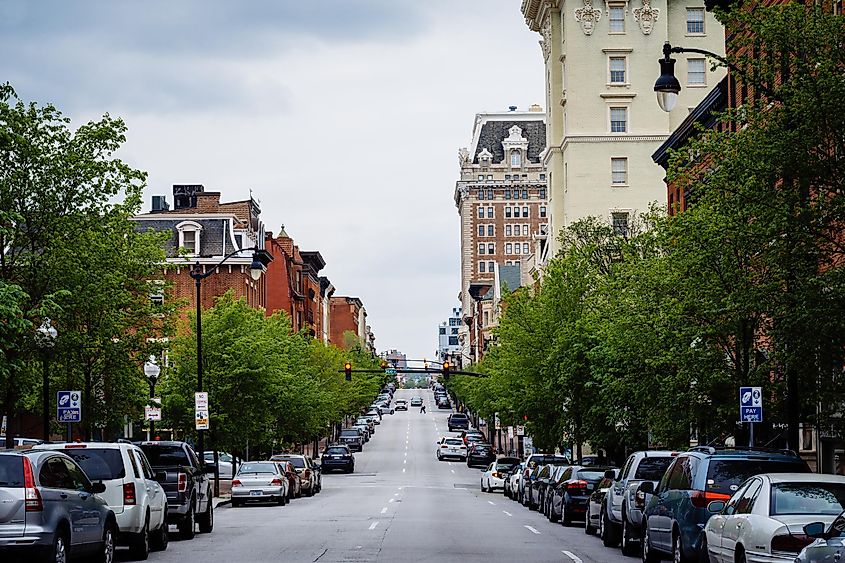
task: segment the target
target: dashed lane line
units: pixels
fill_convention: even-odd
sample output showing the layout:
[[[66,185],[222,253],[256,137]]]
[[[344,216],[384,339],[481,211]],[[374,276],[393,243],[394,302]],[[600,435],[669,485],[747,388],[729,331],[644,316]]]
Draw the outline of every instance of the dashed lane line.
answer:
[[[369,530],[373,530],[378,526],[379,522],[380,521],[375,521],[370,525]]]
[[[385,514],[387,511],[388,510],[387,507],[383,507],[381,511],[381,514]]]
[[[455,471],[454,469],[453,469],[451,469],[451,473],[453,473],[454,475]]]
[[[566,555],[571,559],[572,559],[573,563],[583,563],[582,559],[581,559],[575,555],[571,552],[570,551],[562,550],[562,553]]]
[[[507,511],[503,510],[502,511],[503,513],[510,517],[514,516],[513,515]]]
[[[531,526],[527,525],[523,526],[533,533],[537,535],[540,535],[540,532],[536,529]]]
[[[491,501],[488,501],[489,504],[495,506],[495,503]]]

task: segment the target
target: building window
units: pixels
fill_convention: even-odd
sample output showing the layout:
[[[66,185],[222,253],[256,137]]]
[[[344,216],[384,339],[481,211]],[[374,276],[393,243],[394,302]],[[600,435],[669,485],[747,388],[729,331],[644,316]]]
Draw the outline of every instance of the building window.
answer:
[[[486,271],[486,263],[482,261],[483,262],[479,262],[478,268],[480,273],[485,273]]]
[[[494,262],[490,261],[489,263],[488,261],[488,271],[489,273],[493,273],[494,271]]]
[[[506,174],[505,176],[505,180],[511,180],[511,176],[510,174]]]
[[[489,189],[487,192],[487,199],[489,200],[493,200],[494,198],[494,191],[493,189]]]
[[[612,84],[626,84],[626,57],[610,57],[609,62],[609,74],[610,78],[609,82]]]
[[[478,254],[485,254],[486,252],[486,244],[484,243],[479,243],[478,248]]]
[[[487,210],[487,218],[494,218],[494,208],[492,207],[488,207]]]
[[[493,175],[492,174],[488,174],[487,176],[487,180],[490,181],[494,180],[493,179]]]
[[[527,189],[523,189],[522,192],[522,199],[529,199],[528,192],[528,190]]]
[[[523,242],[523,253],[524,255],[528,255],[530,252],[529,247],[529,243],[525,242],[524,244]]]
[[[609,29],[610,33],[625,33],[625,6],[618,4],[615,5],[611,4],[608,9],[609,11]]]
[[[512,243],[506,243],[505,248],[505,254],[512,254]]]
[[[546,199],[546,188],[540,188],[539,191],[539,198],[542,199]]]
[[[526,206],[522,208],[522,216],[525,218],[529,217],[529,208]]]
[[[487,253],[493,255],[491,254],[495,254],[495,243],[488,243],[487,246]]]
[[[506,218],[510,218],[512,215],[512,208],[510,207],[505,207],[505,216]]]
[[[548,225],[546,224],[541,224],[540,227],[540,233],[541,235],[545,235],[548,234]]]
[[[184,221],[175,226],[178,232],[179,242],[179,247],[185,249],[189,255],[200,256],[200,234],[202,230],[202,226],[198,223],[193,221]]]
[[[520,217],[520,208],[518,207],[514,207],[513,209],[514,217]]]
[[[479,189],[477,195],[477,196],[479,200],[483,200],[484,198],[484,191],[483,189]]]
[[[491,237],[494,236],[494,225],[490,224],[488,225],[487,226],[487,236]]]
[[[522,235],[525,236],[529,236],[529,225],[525,224],[523,225],[522,226]]]
[[[622,133],[627,132],[627,108],[623,107],[610,107],[610,131],[613,133]]]
[[[612,184],[617,185],[627,185],[628,181],[627,174],[627,158],[611,158],[612,180]]]
[[[482,181],[486,178],[485,177],[483,174],[479,174],[478,176],[478,180],[481,181]]]
[[[521,166],[521,155],[520,151],[516,150],[512,150],[514,151],[511,151],[511,167],[517,167],[517,168]]]
[[[456,336],[449,336],[449,346],[457,346],[458,344],[458,337]]]
[[[706,66],[704,58],[692,58],[687,60],[688,66],[687,84],[691,86],[702,85],[706,85]]]
[[[165,280],[149,280],[148,283],[150,300],[153,307],[158,308],[163,307],[164,303],[164,297]]]
[[[484,218],[484,207],[480,206],[478,208],[478,218]]]
[[[480,236],[484,236],[485,232],[485,228],[484,225],[478,225],[478,235]]]
[[[626,212],[614,212],[611,214],[612,228],[614,235],[626,237],[628,234],[628,220],[629,214]]]
[[[704,22],[705,12],[704,8],[686,8],[687,20],[687,34],[704,34]]]
[[[511,236],[512,234],[512,227],[509,223],[508,225],[505,225],[505,236]]]
[[[452,328],[451,330],[451,334],[453,335],[457,335],[459,331],[458,328]]]
[[[544,173],[540,173],[539,176],[539,180],[541,181],[545,181],[546,179],[546,174]]]
[[[440,327],[439,330],[439,334],[442,335],[446,335],[446,328],[444,327]]]
[[[546,216],[547,210],[546,206],[540,206],[539,209],[539,217],[541,218],[545,218]]]
[[[509,200],[511,196],[511,192],[510,189],[505,189],[504,192],[504,198],[507,200]]]

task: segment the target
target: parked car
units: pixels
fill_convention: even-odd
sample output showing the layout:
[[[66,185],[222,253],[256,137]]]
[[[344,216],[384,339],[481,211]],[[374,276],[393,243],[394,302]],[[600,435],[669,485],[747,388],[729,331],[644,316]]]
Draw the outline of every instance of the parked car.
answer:
[[[308,457],[303,455],[293,454],[277,454],[270,457],[271,461],[287,461],[291,463],[299,475],[301,482],[301,488],[304,495],[311,496],[321,491],[321,469]]]
[[[519,481],[525,466],[523,461],[514,466],[505,474],[503,488],[504,495],[512,500],[516,500],[519,488]]]
[[[370,418],[375,425],[380,425],[382,416],[380,412],[374,409],[371,409],[366,412],[364,416]]]
[[[529,455],[524,464],[521,477],[518,481],[518,487],[516,490],[516,500],[524,505],[525,487],[530,474],[539,464],[566,465],[570,465],[570,461],[566,456],[554,454],[547,454],[540,453]]]
[[[210,533],[213,529],[213,482],[208,473],[214,474],[215,468],[208,464],[203,467],[190,445],[180,441],[150,441],[139,443],[166,494],[168,503],[167,512],[168,523],[176,524],[183,539],[193,539],[195,534],[195,521],[199,526],[200,533]]]
[[[473,443],[482,442],[487,442],[487,439],[483,432],[477,429],[469,429],[462,431],[459,435],[464,442],[468,447]]]
[[[470,444],[467,450],[466,462],[468,467],[479,465],[485,466],[486,467],[496,459],[496,454],[491,444],[480,442]]]
[[[559,518],[563,526],[569,526],[575,520],[585,519],[590,495],[605,476],[605,471],[612,471],[613,468],[597,466],[572,466],[565,469],[552,489],[548,494],[550,498],[550,505],[548,511],[551,521],[555,522]]]
[[[466,460],[467,451],[467,447],[460,438],[448,437],[443,437],[437,444],[436,456],[439,462],[447,458],[456,458],[462,461]]]
[[[406,411],[408,410],[408,401],[400,399],[395,402],[395,410],[397,411],[401,410]]]
[[[795,559],[795,563],[823,563],[835,562],[840,559],[845,551],[845,512],[843,512],[826,528],[823,521],[814,522],[804,526],[803,531],[806,536],[813,539],[813,542],[804,548]]]
[[[423,401],[422,397],[416,396],[411,399],[410,404],[411,407],[418,407],[422,406],[423,402]]]
[[[525,506],[532,510],[538,507],[539,489],[544,487],[547,483],[553,466],[547,464],[545,465],[537,465],[530,470],[522,485],[523,491],[521,503]],[[538,479],[543,479],[543,483],[538,483]]]
[[[270,461],[253,461],[242,463],[232,481],[231,503],[232,507],[238,507],[249,501],[266,502],[274,502],[280,505],[286,505],[289,499],[289,482],[282,463]]]
[[[52,562],[65,562],[69,557],[83,554],[92,555],[98,563],[111,563],[113,559],[117,525],[114,512],[101,495],[107,489],[104,483],[92,483],[76,462],[62,452],[45,450],[31,450],[21,451],[0,451],[0,559],[6,560],[8,554],[17,553],[28,558]]]
[[[323,451],[321,458],[321,470],[325,472],[336,469],[344,471],[346,473],[353,473],[355,460],[351,450],[346,444],[332,444]]]
[[[705,538],[703,529],[712,514],[707,508],[710,502],[715,500],[728,501],[746,479],[754,475],[765,473],[810,473],[809,466],[793,452],[786,450],[767,450],[760,448],[745,448],[719,449],[709,446],[700,446],[678,455],[669,467],[656,488],[648,481],[641,482],[639,489],[646,493],[653,493],[644,511],[642,543],[642,555],[645,562],[658,561],[662,554],[671,555],[677,561],[695,560],[699,555],[700,548]]]
[[[450,402],[449,399],[444,397],[444,398],[439,399],[437,402],[437,408],[440,409],[451,409],[452,407]]]
[[[369,428],[367,424],[360,424],[356,423],[351,426],[351,428],[357,428],[361,430],[362,435],[364,443],[366,443],[369,441],[371,434]]]
[[[236,460],[239,464],[239,461],[235,457],[228,453],[224,452],[218,452],[218,474],[221,479],[232,479],[234,474]],[[203,454],[204,460],[206,464],[214,464],[214,451],[205,451]]]
[[[552,510],[552,502],[555,488],[562,479],[567,470],[571,466],[567,465],[552,466],[549,475],[545,480],[544,486],[547,491],[543,496],[543,500],[540,504],[539,510],[552,522],[557,522],[560,517],[559,510],[556,514]]]
[[[640,482],[649,481],[656,485],[663,476],[666,470],[678,454],[678,452],[667,450],[647,450],[632,453],[627,459],[605,498],[605,502],[599,513],[599,534],[606,547],[614,547],[620,544],[624,555],[633,555],[638,551],[641,532],[642,512],[648,500],[647,495],[643,492],[638,492]]]
[[[612,478],[606,470],[604,477],[596,486],[591,494],[587,504],[587,508],[585,516],[585,533],[589,535],[594,535],[600,527],[600,523],[601,511],[605,501],[606,496],[619,474],[620,469],[614,469]]]
[[[37,445],[43,443],[43,440],[34,438],[18,437],[13,437],[13,448],[25,448]],[[0,448],[5,447],[6,436],[0,435]]]
[[[497,489],[504,489],[506,475],[515,467],[520,463],[519,459],[514,457],[501,457],[492,462],[488,466],[483,472],[481,478],[481,492],[493,492]]]
[[[845,508],[845,476],[798,473],[800,474],[764,474],[755,476],[744,482],[728,501],[712,501],[707,509],[715,514],[706,523],[702,553],[707,553],[711,563],[733,563],[745,559],[773,562],[792,563],[800,551],[814,540],[804,533],[804,525],[820,522],[826,529]]]
[[[463,413],[453,413],[448,416],[447,421],[448,431],[453,432],[459,430],[469,430],[469,419],[467,415]]]
[[[354,427],[341,430],[338,441],[348,446],[352,451],[362,451],[364,438],[361,430]]]
[[[114,511],[117,525],[116,544],[128,545],[131,557],[142,560],[147,559],[150,549],[163,550],[168,546],[167,497],[163,488],[155,479],[155,474],[142,450],[136,445],[126,442],[113,443],[93,442],[46,444],[37,445],[32,449],[61,451],[73,459],[82,469],[90,480],[103,483],[106,490],[100,494]]]
[[[371,417],[361,416],[356,419],[356,425],[365,424],[367,425],[371,436],[375,431],[375,425]]]

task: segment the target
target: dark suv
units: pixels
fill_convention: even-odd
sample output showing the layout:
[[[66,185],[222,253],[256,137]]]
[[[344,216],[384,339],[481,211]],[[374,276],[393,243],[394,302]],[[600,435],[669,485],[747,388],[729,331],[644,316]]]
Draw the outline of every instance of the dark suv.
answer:
[[[469,420],[466,414],[462,413],[454,413],[448,416],[447,423],[449,432],[453,432],[457,430],[469,430]]]
[[[643,562],[660,561],[663,554],[671,554],[675,561],[697,561],[704,534],[703,527],[712,514],[708,509],[708,504],[713,500],[727,501],[743,481],[754,475],[764,473],[805,473],[811,471],[806,463],[792,451],[755,448],[716,448],[708,446],[699,446],[677,456],[655,488],[651,481],[645,481],[638,486],[642,492],[653,493],[644,511],[642,530]]]

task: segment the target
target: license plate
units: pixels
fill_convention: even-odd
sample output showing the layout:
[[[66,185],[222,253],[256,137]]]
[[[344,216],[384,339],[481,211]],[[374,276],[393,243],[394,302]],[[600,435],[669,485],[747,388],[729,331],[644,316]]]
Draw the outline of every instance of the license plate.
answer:
[[[342,456],[338,455],[333,455],[332,454],[331,459],[342,459]]]
[[[262,491],[252,490],[254,491],[250,491],[250,495],[253,496],[262,496]]]
[[[586,490],[592,490],[594,489],[594,485],[592,484],[588,484],[586,488],[588,489]]]

